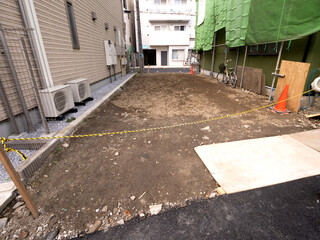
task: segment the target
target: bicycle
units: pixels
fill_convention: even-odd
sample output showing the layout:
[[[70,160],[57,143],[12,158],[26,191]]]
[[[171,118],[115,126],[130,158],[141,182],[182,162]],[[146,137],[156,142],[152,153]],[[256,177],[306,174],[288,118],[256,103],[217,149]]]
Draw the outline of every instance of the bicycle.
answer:
[[[229,84],[234,88],[236,87],[237,79],[236,73],[234,72],[234,68],[229,68],[228,70],[228,62],[232,60],[230,59],[228,60],[226,60],[225,63],[220,64],[219,67],[219,71],[221,71],[217,74],[216,79],[217,79],[219,83],[225,84]],[[218,77],[221,76],[220,78]]]

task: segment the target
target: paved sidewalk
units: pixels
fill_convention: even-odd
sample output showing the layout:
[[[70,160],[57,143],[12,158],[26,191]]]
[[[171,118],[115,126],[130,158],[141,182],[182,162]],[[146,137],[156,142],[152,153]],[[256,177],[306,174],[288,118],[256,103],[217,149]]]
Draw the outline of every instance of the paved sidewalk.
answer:
[[[146,240],[169,239],[275,239],[320,239],[320,176],[316,176],[259,189],[233,194],[219,196],[211,199],[193,203],[186,207],[172,210],[141,220],[133,220],[124,225],[112,228],[105,232],[99,232],[95,234],[82,237],[77,239],[126,239],[135,240],[142,239]]]

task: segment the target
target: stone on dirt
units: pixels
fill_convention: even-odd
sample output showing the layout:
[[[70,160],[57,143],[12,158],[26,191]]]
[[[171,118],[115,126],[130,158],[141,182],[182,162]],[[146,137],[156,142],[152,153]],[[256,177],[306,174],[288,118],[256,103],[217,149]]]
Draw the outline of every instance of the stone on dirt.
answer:
[[[89,230],[88,233],[89,234],[96,232],[100,227],[102,225],[102,221],[98,220],[97,220]]]
[[[8,218],[1,218],[0,221],[0,230],[4,229],[5,228],[8,221]]]
[[[210,126],[206,126],[206,127],[200,129],[200,130],[205,131],[211,131]]]
[[[25,230],[23,230],[19,235],[18,239],[21,240],[27,238],[29,234],[29,231]]]
[[[162,208],[162,204],[158,204],[156,205],[150,205],[149,208],[151,215],[155,215],[159,213],[160,212]]]
[[[58,228],[57,230],[56,228],[55,230],[50,232],[47,234],[46,235],[42,240],[54,240],[58,234],[59,232]]]
[[[24,204],[23,202],[17,202],[13,207],[13,209],[16,209]]]
[[[136,198],[133,194],[130,198],[133,202]]]
[[[107,205],[103,207],[101,211],[103,212],[107,212],[108,208]]]
[[[68,143],[64,143],[63,142],[62,147],[67,148],[69,147],[69,144]]]

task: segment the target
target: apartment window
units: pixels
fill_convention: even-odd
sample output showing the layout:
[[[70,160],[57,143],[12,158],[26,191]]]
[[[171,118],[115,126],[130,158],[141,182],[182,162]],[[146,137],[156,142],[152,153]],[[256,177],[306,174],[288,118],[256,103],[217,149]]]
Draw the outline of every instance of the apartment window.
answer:
[[[185,58],[185,52],[182,48],[182,50],[178,49],[174,50],[172,50],[172,60],[184,60]]]
[[[75,19],[73,6],[71,1],[66,1],[67,14],[68,18],[70,32],[73,49],[80,49],[79,39],[78,36]]]
[[[179,26],[174,26],[174,31],[185,31],[185,28],[187,28],[183,25]]]

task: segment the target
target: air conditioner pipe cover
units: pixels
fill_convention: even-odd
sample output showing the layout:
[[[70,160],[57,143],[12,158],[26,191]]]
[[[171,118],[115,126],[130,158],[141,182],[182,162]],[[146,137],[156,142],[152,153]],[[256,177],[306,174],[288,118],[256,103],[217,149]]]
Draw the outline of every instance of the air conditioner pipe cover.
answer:
[[[320,92],[320,77],[318,77],[312,82],[311,86],[313,87],[311,88],[315,90],[313,91]]]

